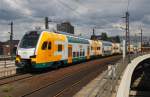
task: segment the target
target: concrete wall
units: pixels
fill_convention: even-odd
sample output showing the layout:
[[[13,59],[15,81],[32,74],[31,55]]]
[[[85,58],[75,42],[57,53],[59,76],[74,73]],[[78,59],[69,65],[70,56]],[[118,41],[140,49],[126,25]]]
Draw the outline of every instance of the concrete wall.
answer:
[[[138,65],[138,64],[147,59],[150,58],[150,54],[145,54],[147,55],[140,56],[131,61],[130,65],[129,63],[128,65],[126,69],[127,70],[125,70],[120,83],[117,93],[116,97],[129,97],[130,86],[131,82],[131,78],[134,70]]]

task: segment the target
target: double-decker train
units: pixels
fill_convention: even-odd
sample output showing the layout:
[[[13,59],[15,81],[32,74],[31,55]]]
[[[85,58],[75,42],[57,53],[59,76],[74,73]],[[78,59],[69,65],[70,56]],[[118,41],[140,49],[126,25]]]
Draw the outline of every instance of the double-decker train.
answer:
[[[25,68],[29,68],[38,69],[52,67],[52,68],[56,68],[62,65],[74,63],[82,61],[85,61],[96,57],[103,56],[107,56],[115,54],[120,54],[121,52],[121,48],[119,43],[112,43],[107,41],[95,40],[86,39],[70,35],[67,35],[56,32],[51,32],[44,30],[40,30],[42,31],[29,31],[26,33],[25,34],[19,43],[17,49],[16,56],[16,60],[15,62],[18,67]]]

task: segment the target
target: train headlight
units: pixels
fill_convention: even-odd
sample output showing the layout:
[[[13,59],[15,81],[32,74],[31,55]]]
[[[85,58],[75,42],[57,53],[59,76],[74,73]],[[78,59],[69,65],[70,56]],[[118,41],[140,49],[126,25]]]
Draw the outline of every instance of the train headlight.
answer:
[[[15,64],[18,64],[19,63],[18,60],[15,60]]]

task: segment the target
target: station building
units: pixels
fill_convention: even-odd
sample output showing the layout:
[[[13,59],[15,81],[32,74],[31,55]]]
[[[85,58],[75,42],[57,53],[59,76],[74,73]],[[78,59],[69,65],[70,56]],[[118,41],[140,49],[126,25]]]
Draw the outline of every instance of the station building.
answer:
[[[12,48],[12,52],[14,56],[16,53],[17,46],[19,42],[19,40],[13,40],[12,45],[12,47],[10,49],[10,40],[4,42],[0,42],[0,55],[10,55],[10,50]]]

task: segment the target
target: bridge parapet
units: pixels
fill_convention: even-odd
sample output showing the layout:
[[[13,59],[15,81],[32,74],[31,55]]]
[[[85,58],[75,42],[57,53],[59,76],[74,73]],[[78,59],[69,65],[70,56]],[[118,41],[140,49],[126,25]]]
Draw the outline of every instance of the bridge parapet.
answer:
[[[131,82],[132,75],[135,69],[139,64],[145,60],[150,59],[150,54],[145,54],[140,56],[139,56],[135,58],[131,61],[132,62],[128,64],[124,71],[123,75],[122,76],[122,80],[121,78],[120,84],[118,88],[118,90],[116,94],[116,97],[129,97],[130,86]]]
[[[131,61],[130,62],[128,57],[127,56],[124,60],[122,59],[120,60],[116,63],[110,63],[107,70],[102,74],[101,78],[97,84],[89,93],[86,97],[128,97],[129,93],[129,91],[131,79],[132,74],[137,65],[142,61],[148,58],[150,58],[150,54],[145,53],[141,53],[139,54],[132,54],[130,57]],[[96,91],[97,91],[96,94],[92,94]],[[95,95],[97,96],[92,96]]]

